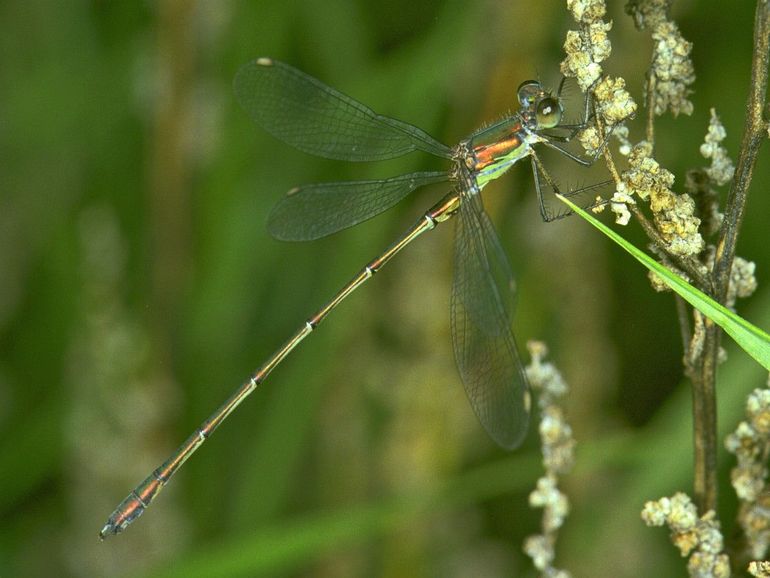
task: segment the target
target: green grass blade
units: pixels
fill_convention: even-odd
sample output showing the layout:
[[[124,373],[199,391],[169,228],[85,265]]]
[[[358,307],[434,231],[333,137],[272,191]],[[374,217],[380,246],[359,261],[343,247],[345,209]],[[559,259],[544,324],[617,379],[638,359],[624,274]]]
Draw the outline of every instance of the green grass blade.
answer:
[[[694,307],[719,326],[742,348],[766,369],[770,372],[770,336],[762,330],[715,301],[624,239],[611,229],[561,195],[556,196],[574,211],[632,255],[646,267],[660,276],[669,287]]]

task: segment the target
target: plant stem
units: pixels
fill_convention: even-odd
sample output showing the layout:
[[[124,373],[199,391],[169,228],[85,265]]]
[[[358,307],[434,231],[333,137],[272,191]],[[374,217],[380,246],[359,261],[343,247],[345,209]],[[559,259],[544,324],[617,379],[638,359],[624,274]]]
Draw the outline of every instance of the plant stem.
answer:
[[[675,295],[675,302],[678,320],[684,355],[686,361],[686,365],[689,366],[689,359],[688,350],[692,337],[689,322],[689,310],[686,303],[683,298],[678,295]]]
[[[720,231],[713,271],[714,298],[721,303],[725,303],[728,291],[730,276],[738,235],[745,211],[748,190],[760,145],[767,135],[768,124],[763,115],[767,89],[770,40],[770,0],[758,0],[755,14],[754,41],[750,90],[747,105],[746,121],[734,178],[728,195],[723,224]],[[717,501],[716,456],[717,451],[715,378],[720,338],[720,332],[717,326],[706,319],[706,334],[703,352],[694,368],[693,383],[693,399],[695,450],[694,495],[701,514],[716,509]]]
[[[655,114],[654,110],[655,106],[655,95],[656,77],[652,70],[650,70],[647,75],[647,83],[646,106],[647,113],[646,124],[646,140],[654,147],[654,122]]]
[[[692,397],[693,397],[694,454],[694,499],[701,514],[716,509],[717,499],[717,451],[716,374],[716,363],[718,355],[720,334],[717,326],[709,319],[705,318],[706,336],[702,353],[694,368]]]

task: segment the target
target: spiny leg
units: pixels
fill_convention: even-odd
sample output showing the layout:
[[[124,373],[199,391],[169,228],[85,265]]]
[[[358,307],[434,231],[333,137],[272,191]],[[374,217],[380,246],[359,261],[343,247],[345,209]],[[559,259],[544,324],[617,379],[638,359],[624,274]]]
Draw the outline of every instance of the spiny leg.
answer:
[[[584,92],[584,110],[581,122],[576,125],[564,125],[565,128],[573,128],[577,127],[577,131],[585,128],[593,115],[590,110],[592,102],[590,89]],[[562,76],[557,92],[557,98],[561,99],[564,86],[568,78],[566,76]]]
[[[536,193],[538,199],[539,207],[542,219],[546,222],[551,222],[563,218],[574,213],[565,206],[562,212],[554,213],[550,211],[546,205],[543,187],[540,177],[541,175],[547,186],[556,194],[560,194],[567,198],[579,196],[593,190],[598,190],[614,182],[611,179],[563,192],[559,188],[555,181],[550,174],[545,168],[536,153],[532,152],[530,156]],[[583,208],[592,209],[604,205],[610,201],[598,197],[588,204]]]
[[[579,123],[571,124],[562,124],[551,129],[537,133],[545,138],[544,144],[582,166],[591,166],[597,160],[604,150],[617,125],[613,125],[606,130],[601,144],[592,155],[585,157],[575,154],[555,143],[570,143],[579,132],[589,127],[591,120],[596,117],[596,112],[591,110],[593,102],[589,91],[585,92],[583,116]],[[557,93],[557,98],[561,99],[561,96],[566,79],[563,75]],[[567,134],[558,134],[552,131],[567,131]]]

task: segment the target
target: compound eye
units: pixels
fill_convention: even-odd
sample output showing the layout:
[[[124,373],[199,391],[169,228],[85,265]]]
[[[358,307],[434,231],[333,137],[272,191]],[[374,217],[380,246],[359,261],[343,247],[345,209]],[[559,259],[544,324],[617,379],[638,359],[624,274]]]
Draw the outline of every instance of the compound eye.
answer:
[[[556,126],[560,123],[562,115],[562,110],[561,105],[558,99],[554,97],[545,97],[538,102],[536,110],[536,117],[539,128],[552,128]]]
[[[542,93],[542,88],[539,82],[532,80],[528,80],[521,83],[517,91],[518,98],[520,105],[524,107],[529,106],[534,102],[538,95]]]

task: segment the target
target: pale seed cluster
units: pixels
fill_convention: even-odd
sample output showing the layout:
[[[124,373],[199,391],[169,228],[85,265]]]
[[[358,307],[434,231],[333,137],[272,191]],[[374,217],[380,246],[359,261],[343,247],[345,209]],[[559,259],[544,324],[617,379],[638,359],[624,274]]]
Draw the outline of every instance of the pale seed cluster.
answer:
[[[686,173],[685,184],[685,190],[696,202],[698,216],[701,220],[701,234],[707,237],[711,236],[718,232],[722,225],[724,216],[720,211],[720,201],[719,194],[714,188],[705,168],[691,169]]]
[[[661,115],[668,109],[676,116],[681,113],[690,115],[694,107],[687,98],[691,91],[689,87],[695,80],[694,68],[690,56],[692,44],[683,38],[678,27],[669,17],[670,0],[632,0],[627,6],[627,10],[633,17],[638,30],[650,29],[654,44],[650,71],[651,79],[654,83],[653,106],[656,115]]]
[[[630,94],[625,88],[625,80],[622,78],[615,78],[606,76],[598,83],[594,89],[594,95],[597,113],[601,116],[607,125],[614,126],[633,116],[637,110],[637,106]]]
[[[641,199],[649,202],[656,226],[666,244],[666,249],[670,254],[682,256],[696,255],[702,251],[705,244],[698,230],[700,219],[695,216],[695,204],[692,198],[687,195],[677,195],[670,189],[674,182],[674,175],[663,167],[651,156],[652,148],[645,140],[634,146],[628,158],[630,167],[622,173],[618,193],[625,195],[634,194]]]
[[[757,281],[755,275],[756,264],[736,255],[733,262],[725,305],[730,308],[734,307],[737,298],[746,298],[752,295],[757,288]]]
[[[557,486],[558,481],[556,477],[551,475],[547,475],[542,477],[538,480],[536,489],[529,495],[529,503],[532,508],[540,508],[544,509],[543,520],[543,528],[546,534],[552,533],[560,528],[563,524],[569,512],[569,501],[566,495],[559,490]]]
[[[565,396],[569,389],[561,374],[552,363],[542,361],[547,354],[547,347],[541,342],[532,341],[527,344],[532,360],[526,371],[532,389],[538,393],[538,406],[540,410],[540,418],[539,431],[542,443],[543,465],[547,473],[556,475],[568,472],[574,464],[574,451],[575,443],[572,430],[565,418],[563,409],[559,404],[559,399]]]
[[[632,17],[638,30],[644,30],[648,28],[653,28],[667,20],[670,7],[672,0],[629,0],[626,6],[626,10]]]
[[[587,90],[602,76],[602,68],[600,63],[610,57],[611,47],[607,34],[611,27],[611,23],[602,21],[607,9],[604,0],[567,0],[567,6],[576,21],[582,25],[579,31],[568,31],[564,46],[566,57],[561,64],[561,72],[568,77],[574,77],[583,91]]]
[[[716,233],[722,225],[724,216],[719,209],[719,195],[714,187],[726,184],[733,178],[735,169],[734,165],[722,143],[726,136],[726,131],[712,107],[708,130],[703,143],[700,148],[700,152],[704,158],[712,160],[710,166],[688,171],[685,182],[685,189],[696,201],[698,214],[702,221],[701,230],[703,235],[710,236]]]
[[[625,81],[620,78],[602,77],[603,71],[600,63],[608,58],[611,52],[611,44],[607,34],[613,24],[602,20],[606,13],[605,0],[567,0],[567,6],[574,18],[581,25],[579,30],[568,31],[564,46],[566,57],[561,64],[561,72],[568,77],[574,77],[583,91],[593,88],[594,97],[597,113],[606,125],[614,126],[635,114],[637,106],[625,88]],[[589,135],[582,136],[581,140],[589,153],[597,150],[603,139],[595,131]]]
[[[538,392],[538,406],[540,410],[540,421],[539,428],[545,473],[538,481],[536,489],[530,494],[529,501],[532,508],[543,508],[542,533],[528,537],[524,545],[524,552],[531,557],[536,568],[541,571],[543,576],[551,578],[570,578],[570,573],[553,567],[557,531],[562,526],[569,511],[569,499],[558,489],[558,476],[569,471],[574,463],[574,451],[575,443],[570,425],[565,421],[563,409],[558,405],[558,400],[568,393],[568,387],[560,373],[551,363],[542,361],[547,354],[547,347],[542,342],[528,342],[528,348],[532,361],[526,369],[528,378],[533,390]]]
[[[651,73],[655,75],[655,98],[654,113],[661,116],[668,108],[676,116],[680,113],[691,115],[693,110],[693,104],[687,98],[691,91],[689,87],[695,80],[694,68],[690,56],[692,44],[683,38],[676,24],[670,20],[653,29],[652,38],[656,43],[651,69]]]
[[[752,295],[758,286],[755,274],[756,264],[739,256],[735,256],[730,274],[730,279],[724,305],[730,309],[734,309],[737,298],[746,298]],[[715,248],[709,245],[705,261],[707,268],[713,268],[715,256]]]
[[[710,108],[710,113],[711,117],[708,130],[703,143],[700,148],[700,152],[703,157],[707,159],[711,159],[711,165],[705,169],[706,174],[714,184],[721,186],[732,180],[735,170],[734,164],[728,155],[726,150],[721,144],[726,137],[726,132],[724,127],[718,117],[714,108]]]
[[[534,565],[545,576],[552,578],[570,578],[570,574],[553,566],[557,533],[569,513],[569,498],[558,489],[559,475],[568,472],[574,463],[575,440],[572,436],[572,429],[564,418],[564,411],[558,404],[558,400],[568,393],[569,388],[559,372],[552,363],[542,361],[549,352],[545,344],[538,341],[530,341],[527,345],[532,360],[527,369],[527,376],[532,387],[538,394],[538,406],[540,410],[540,424],[539,428],[545,474],[537,482],[537,487],[529,496],[529,505],[534,508],[543,508],[542,533],[528,537],[524,543],[524,552],[531,558]]]
[[[770,562],[766,561],[752,561],[749,565],[748,569],[750,574],[755,577],[760,578],[770,578]]]
[[[579,141],[589,156],[594,156],[599,152],[604,140],[596,126],[592,125],[581,131],[578,135]],[[624,119],[633,114],[636,109],[635,104],[626,91],[627,99],[616,99],[616,106],[606,106],[602,113],[606,121],[607,116],[620,117]],[[615,126],[612,135],[619,143],[619,151],[621,155],[626,156],[630,153],[632,146],[628,139],[629,133],[628,127],[624,125]],[[624,109],[624,112],[619,115],[616,112]],[[625,113],[625,117],[621,116]],[[607,114],[604,113],[606,109]]]
[[[695,506],[686,494],[680,492],[669,498],[665,497],[657,501],[650,501],[646,503],[641,515],[644,522],[649,526],[661,526],[666,525],[670,528],[672,541],[684,557],[689,555],[688,572],[692,578],[727,578],[731,575],[728,556],[723,553],[723,539],[718,521],[713,510],[699,517]]]
[[[737,464],[731,472],[731,482],[741,503],[738,518],[752,552],[753,557],[759,559],[764,558],[770,545],[770,488],[768,488],[768,470],[766,465],[770,450],[770,389],[756,389],[747,399],[746,412],[747,420],[740,423],[735,431],[726,438],[725,445],[727,450],[736,456]]]
[[[540,535],[533,535],[526,540],[524,548],[525,553],[533,559],[533,563],[536,568],[541,571],[541,575],[548,578],[571,578],[571,574],[564,570],[554,568],[552,565],[554,554],[553,545],[546,536]]]

